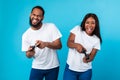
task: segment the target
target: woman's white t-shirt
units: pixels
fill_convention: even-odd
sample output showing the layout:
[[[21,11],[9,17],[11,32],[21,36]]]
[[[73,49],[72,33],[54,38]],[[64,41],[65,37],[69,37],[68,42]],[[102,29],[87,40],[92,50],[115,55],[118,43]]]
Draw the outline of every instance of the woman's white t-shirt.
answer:
[[[38,30],[33,30],[30,28],[23,34],[22,39],[22,51],[27,51],[29,47],[30,46],[34,45],[36,42],[36,40],[40,40],[46,42],[51,42],[56,41],[54,40],[61,38],[59,37],[63,37],[62,36],[60,32],[57,28],[53,23],[43,23],[41,28]],[[46,47],[42,49],[41,49],[37,47],[35,49],[35,55],[34,55],[32,64],[32,68],[41,69],[49,69],[54,68],[59,66],[59,63],[58,58],[56,52],[56,50],[55,49],[51,49],[47,47]]]
[[[80,26],[75,26],[70,32],[74,34],[75,34],[75,43],[79,43],[88,51],[85,53],[90,54],[90,52],[91,52],[93,48],[100,50],[100,41],[98,37],[94,35],[92,36],[87,35],[85,31],[82,31]],[[69,69],[74,71],[81,72],[87,71],[87,70],[92,68],[91,62],[85,63],[83,62],[83,58],[85,55],[80,53],[74,48],[69,48],[68,56],[67,61],[68,66],[69,64]]]

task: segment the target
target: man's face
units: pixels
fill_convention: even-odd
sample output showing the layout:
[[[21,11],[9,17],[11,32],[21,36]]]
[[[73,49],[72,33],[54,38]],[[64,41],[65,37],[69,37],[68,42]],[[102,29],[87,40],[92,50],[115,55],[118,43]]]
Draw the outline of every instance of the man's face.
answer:
[[[43,14],[42,10],[35,8],[32,12],[30,16],[30,25],[33,27],[38,27],[39,25],[42,21],[44,17]]]

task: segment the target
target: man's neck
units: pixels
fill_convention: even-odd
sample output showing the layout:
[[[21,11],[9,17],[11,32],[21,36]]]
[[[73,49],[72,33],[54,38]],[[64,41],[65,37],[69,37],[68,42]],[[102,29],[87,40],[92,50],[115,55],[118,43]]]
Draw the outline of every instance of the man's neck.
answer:
[[[42,27],[42,23],[39,24],[39,25],[35,27],[31,26],[31,27],[33,30],[37,30],[41,28]]]

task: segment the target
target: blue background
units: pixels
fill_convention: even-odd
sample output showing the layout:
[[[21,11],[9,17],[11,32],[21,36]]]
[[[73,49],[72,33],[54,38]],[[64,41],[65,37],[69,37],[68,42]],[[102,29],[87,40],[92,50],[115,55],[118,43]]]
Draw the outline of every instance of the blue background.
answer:
[[[103,43],[102,44],[101,49],[96,56],[95,60],[93,62],[93,75],[92,80],[120,80],[120,57],[119,59],[120,54],[119,49],[120,51],[120,35],[119,37],[120,31],[120,4],[120,0],[0,0],[0,51],[0,80],[28,80],[29,78],[29,74],[30,72],[32,59],[28,59],[22,51],[21,53],[21,38],[24,31],[29,28],[29,16],[32,8],[37,5],[42,5],[45,10],[45,18],[43,22],[50,22],[55,23],[63,35],[62,40],[61,38],[63,46],[62,49],[58,51],[58,54],[60,62],[60,66],[59,79],[57,80],[62,80],[64,70],[66,62],[68,50],[68,48],[66,45],[67,40],[69,35],[69,31],[76,25],[79,25],[85,15],[86,14],[90,12],[97,14],[98,17],[100,22],[101,34],[103,39]]]

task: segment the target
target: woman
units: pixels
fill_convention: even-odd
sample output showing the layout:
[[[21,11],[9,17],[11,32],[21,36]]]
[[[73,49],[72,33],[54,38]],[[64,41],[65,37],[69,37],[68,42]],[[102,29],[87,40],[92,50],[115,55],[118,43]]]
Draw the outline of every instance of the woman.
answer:
[[[75,26],[70,32],[70,37],[69,35],[67,46],[68,44],[69,50],[68,55],[67,62],[64,74],[64,76],[63,80],[91,80],[92,74],[92,62],[98,50],[100,50],[100,43],[102,43],[101,35],[100,34],[99,23],[98,16],[97,18],[96,14],[90,13],[88,13],[84,18],[81,24],[81,28],[80,26]]]

